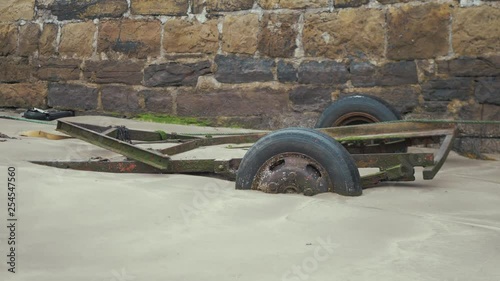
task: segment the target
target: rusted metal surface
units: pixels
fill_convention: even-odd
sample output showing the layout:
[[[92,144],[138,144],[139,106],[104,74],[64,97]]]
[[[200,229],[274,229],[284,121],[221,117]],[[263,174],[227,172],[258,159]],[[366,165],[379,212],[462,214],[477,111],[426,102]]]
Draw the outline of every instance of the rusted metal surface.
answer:
[[[57,126],[57,130],[65,133],[71,136],[109,150],[123,155],[129,158],[152,166],[161,169],[167,169],[169,163],[170,157],[153,150],[146,150],[123,141],[118,140],[110,137],[68,122],[62,121],[58,121]]]
[[[430,167],[425,168],[423,172],[423,176],[424,180],[429,180],[433,179],[444,163],[450,152],[452,147],[453,142],[455,138],[455,134],[451,134],[453,135],[447,135],[440,148],[436,154],[435,157],[435,165]]]
[[[391,139],[414,138],[427,138],[433,136],[451,135],[455,130],[455,124],[445,123],[404,122],[399,122],[395,123],[378,123],[362,125],[339,127],[317,129],[335,138],[338,141],[358,141],[380,139]]]
[[[188,140],[197,139],[200,137],[179,134],[173,133],[168,133],[160,131],[148,131],[132,129],[128,129],[130,136],[130,140],[145,141],[160,141],[172,139],[181,140]],[[116,138],[116,128],[119,126],[101,126],[83,123],[71,122],[71,124],[105,135]]]
[[[266,135],[268,133],[256,133],[258,134],[253,134],[239,135],[219,137],[207,138],[199,139],[191,141],[171,147],[164,149],[160,150],[161,153],[169,155],[174,155],[189,151],[203,146],[209,146],[227,144],[231,143],[232,144],[251,143],[255,142]]]
[[[332,126],[333,127],[345,126],[361,124],[372,123],[376,123],[381,121],[377,119],[377,118],[370,114],[363,112],[352,112],[345,114],[338,118]]]
[[[351,155],[353,158],[357,167],[360,168],[371,168],[375,167],[384,169],[385,168],[397,165],[402,163],[409,166],[416,167],[426,167],[434,165],[434,154],[430,153],[389,153],[385,154],[359,154]]]
[[[282,153],[274,156],[268,160],[261,166],[254,179],[252,189],[259,190],[269,193],[303,193],[304,195],[311,196],[320,193],[329,191],[331,184],[328,174],[323,166],[309,156],[299,153],[293,153]]]
[[[130,173],[163,174],[197,174],[216,175],[228,180],[234,180],[241,159],[220,160],[208,159],[194,160],[170,160],[167,169],[159,169],[144,163],[130,160],[118,161],[37,161],[30,161],[31,163],[64,169],[112,173]]]
[[[30,161],[31,163],[53,167],[64,169],[69,169],[85,171],[90,171],[112,173],[145,173],[152,174],[165,173],[160,169],[158,169],[149,165],[136,161],[122,161],[118,162],[104,161]]]
[[[160,131],[154,132],[128,129],[114,126],[107,127],[58,121],[57,129],[71,136],[123,155],[132,160],[118,161],[33,161],[33,163],[55,167],[89,171],[95,171],[117,173],[177,173],[211,175],[216,175],[233,181],[242,159],[219,160],[215,159],[172,160],[169,156],[192,150],[204,146],[231,144],[254,143],[268,133],[262,133],[216,137],[195,137]],[[357,168],[378,168],[382,171],[360,178],[364,189],[385,181],[414,181],[414,167],[424,167],[424,179],[432,179],[442,166],[447,157],[456,134],[455,123],[400,122],[397,123],[372,124],[319,129],[338,140],[351,153]],[[331,182],[325,168],[309,156],[298,153],[287,152],[273,156],[260,168],[253,182],[253,188],[270,193],[301,193],[312,195],[331,190]],[[443,136],[446,136],[437,154],[427,153],[383,153],[405,148],[410,145],[419,144],[439,143]],[[116,138],[127,135],[126,139],[144,142],[185,141],[184,143],[157,151],[143,149],[125,141]]]

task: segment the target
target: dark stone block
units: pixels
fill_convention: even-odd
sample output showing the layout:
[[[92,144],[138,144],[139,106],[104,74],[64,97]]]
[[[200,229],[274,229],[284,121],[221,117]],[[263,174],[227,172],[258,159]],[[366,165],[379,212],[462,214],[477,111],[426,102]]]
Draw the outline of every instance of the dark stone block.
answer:
[[[489,104],[500,105],[500,77],[490,77],[486,78],[482,78],[477,80],[476,87],[474,94],[478,102],[482,104]]]
[[[97,109],[98,101],[98,90],[94,88],[76,84],[66,84],[50,83],[48,90],[48,105],[52,107],[64,109],[81,110],[93,110]]]
[[[331,61],[325,61],[321,62],[313,61],[307,61],[309,62],[304,62],[299,66],[298,75],[298,79],[299,83],[306,84],[342,84],[346,82],[349,78],[349,73],[345,65],[337,62]]]
[[[437,61],[438,69],[439,74],[447,74],[451,76],[464,77],[470,77],[493,76],[500,76],[500,56],[490,56],[492,57],[472,58],[462,58],[446,61]]]
[[[334,7],[337,8],[358,7],[369,3],[369,0],[335,0],[334,3]]]
[[[198,77],[207,74],[211,73],[211,63],[207,61],[188,64],[170,63],[148,66],[144,71],[144,82],[146,86],[154,87],[171,86],[180,86],[182,85],[193,86],[197,84]]]
[[[474,158],[486,160],[491,158],[486,157],[481,153],[498,153],[500,150],[500,139],[487,139],[477,138],[465,137],[463,138],[459,138],[454,141],[453,145],[452,150],[462,155],[464,155],[470,158]]]
[[[101,89],[101,98],[103,110],[111,112],[130,113],[134,113],[140,111],[139,100],[139,96],[137,92],[131,87],[127,86],[103,86]]]
[[[228,116],[275,116],[287,110],[288,106],[288,96],[285,90],[265,88],[247,88],[243,91],[238,89],[216,89],[211,91],[192,93],[192,91],[186,91],[178,94],[176,99],[177,103],[177,115],[182,116],[213,117]]]
[[[376,66],[370,63],[363,62],[361,63],[352,63],[350,67],[351,77],[351,81],[353,86],[360,87],[371,87],[379,85],[379,75]]]
[[[220,55],[216,55],[215,62],[217,65],[217,71],[214,77],[219,81],[225,83],[241,83],[263,81],[272,81],[274,78],[272,70],[275,66],[274,60],[270,59],[259,59],[248,57],[241,57],[233,55],[226,56]]]
[[[297,70],[293,64],[292,63],[288,63],[284,61],[280,60],[278,63],[277,68],[278,80],[281,82],[296,82],[297,80]]]
[[[27,81],[30,77],[30,74],[32,69],[29,63],[28,58],[6,57],[0,57],[0,82],[4,82],[11,83]]]
[[[87,61],[84,68],[84,76],[88,81],[98,83],[122,83],[132,85],[137,85],[141,84],[143,77],[142,70],[144,66],[144,62],[120,61]]]
[[[228,117],[210,118],[211,124],[218,127],[235,127],[240,128],[257,129],[266,130],[270,129],[269,124],[269,117],[263,116],[246,116],[244,117]]]
[[[39,79],[54,82],[72,80],[79,80],[80,76],[80,67],[81,61],[74,59],[64,59],[51,58],[44,60],[39,60],[35,62],[37,68],[36,75]]]
[[[305,111],[312,111],[321,112],[329,105],[331,101],[331,97],[332,89],[327,88],[313,87],[308,87],[303,86],[296,88],[290,93],[289,97],[292,104],[292,108],[296,111],[302,112]]]
[[[449,102],[447,101],[425,101],[423,104],[423,110],[425,113],[429,113],[429,118],[448,118],[453,117],[451,113],[448,112],[448,108]]]
[[[402,62],[388,63],[383,65],[380,70],[381,76],[380,82],[379,82],[381,86],[392,86],[410,84],[418,84],[418,77],[416,65],[414,61],[400,61]]]
[[[205,8],[208,13],[229,12],[234,11],[247,10],[251,9],[254,3],[254,0],[226,0],[222,1],[218,0],[193,0],[192,5],[193,13],[197,14],[202,13],[204,8]]]
[[[81,19],[90,18],[115,17],[119,17],[125,13],[128,9],[128,5],[126,0],[88,0],[84,1],[76,0],[56,0],[47,7],[59,20]]]
[[[432,101],[450,101],[454,99],[465,100],[469,99],[472,95],[473,89],[473,82],[471,79],[463,78],[453,78],[446,80],[433,80],[429,81],[422,86],[422,90],[423,94],[425,100]]]
[[[171,93],[167,90],[144,90],[139,93],[144,97],[145,107],[148,112],[162,113],[167,114],[173,114],[173,99]]]
[[[417,106],[419,106],[419,99],[420,91],[418,91],[418,88],[410,86],[399,86],[397,87],[385,87],[381,89],[374,88],[368,89],[345,89],[340,93],[340,97],[354,95],[368,95],[372,96],[377,97],[385,101],[395,108],[396,110],[402,114],[406,114],[414,111]]]
[[[351,64],[350,70],[352,75],[351,80],[353,85],[359,87],[386,86],[393,86],[410,84],[414,84],[418,83],[418,77],[416,65],[414,61],[400,61],[402,62],[387,63],[379,67],[369,63],[364,62]]]

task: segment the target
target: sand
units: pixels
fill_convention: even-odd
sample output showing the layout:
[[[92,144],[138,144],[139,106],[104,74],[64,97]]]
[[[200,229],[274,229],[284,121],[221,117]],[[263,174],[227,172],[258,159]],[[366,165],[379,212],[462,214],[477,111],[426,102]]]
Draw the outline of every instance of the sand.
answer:
[[[0,143],[0,254],[0,280],[72,281],[147,280],[368,280],[500,280],[500,161],[483,161],[467,159],[452,153],[441,171],[433,181],[423,181],[419,170],[417,182],[393,183],[366,190],[362,197],[343,197],[332,193],[308,197],[300,195],[272,195],[254,191],[235,190],[233,182],[204,177],[181,175],[114,174],[65,170],[30,164],[27,160],[54,160],[87,159],[92,156],[117,157],[113,153],[74,139],[56,141],[38,138],[19,137],[20,132],[30,130],[53,132],[55,126],[0,119],[0,132],[15,138]],[[18,171],[17,177],[16,274],[7,271],[7,166],[15,166]],[[227,132],[232,130],[145,123],[111,118],[91,117],[76,117],[77,121],[102,125],[121,124],[136,128],[183,132]],[[228,149],[224,147],[202,148],[184,157],[208,158],[242,157],[246,150]]]

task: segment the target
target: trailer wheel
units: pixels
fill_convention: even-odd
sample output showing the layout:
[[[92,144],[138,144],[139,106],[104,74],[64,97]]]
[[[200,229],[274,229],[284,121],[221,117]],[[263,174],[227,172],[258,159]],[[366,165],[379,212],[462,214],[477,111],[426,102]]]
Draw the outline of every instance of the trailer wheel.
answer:
[[[247,189],[259,190],[269,193],[302,193],[309,196],[325,192],[333,192],[348,196],[358,196],[362,194],[359,172],[352,158],[345,148],[328,135],[312,129],[300,128],[289,128],[274,132],[257,141],[244,156],[237,172],[236,183],[236,189]]]
[[[314,128],[322,128],[344,126],[365,124],[389,121],[401,120],[402,118],[399,112],[393,107],[390,104],[379,98],[367,95],[355,95],[342,98],[334,102],[324,110],[317,122]],[[399,152],[403,153],[407,152],[407,148],[400,148],[391,152]]]
[[[323,111],[315,126],[317,128],[322,128],[342,126],[355,125],[388,121],[400,120],[401,116],[390,104],[376,97],[365,95],[355,95],[342,98],[334,102]]]

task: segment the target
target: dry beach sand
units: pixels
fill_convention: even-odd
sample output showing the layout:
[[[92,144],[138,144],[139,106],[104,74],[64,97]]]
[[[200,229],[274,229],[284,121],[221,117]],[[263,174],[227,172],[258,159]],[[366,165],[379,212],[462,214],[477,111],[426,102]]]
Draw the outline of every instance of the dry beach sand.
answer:
[[[333,194],[322,194],[312,197],[297,195],[271,195],[255,191],[234,190],[234,183],[217,179],[183,175],[114,174],[65,170],[30,164],[27,160],[52,160],[87,159],[93,156],[116,157],[113,153],[74,139],[56,141],[39,138],[19,137],[19,133],[28,130],[43,130],[51,133],[56,126],[0,119],[0,132],[15,138],[0,143],[0,280],[72,281],[147,280],[249,280],[398,280],[500,280],[500,161],[483,161],[467,159],[452,153],[435,180],[423,181],[418,169],[416,182],[387,184],[365,191],[362,197],[348,198]],[[7,166],[15,166],[18,170],[16,274],[7,271]],[[103,125],[116,124],[141,129],[160,129],[179,132],[226,132],[234,130],[145,123],[104,117],[77,117],[73,120]],[[217,158],[241,157],[246,151],[222,147],[201,148],[182,157]],[[500,155],[491,156],[500,160]]]

